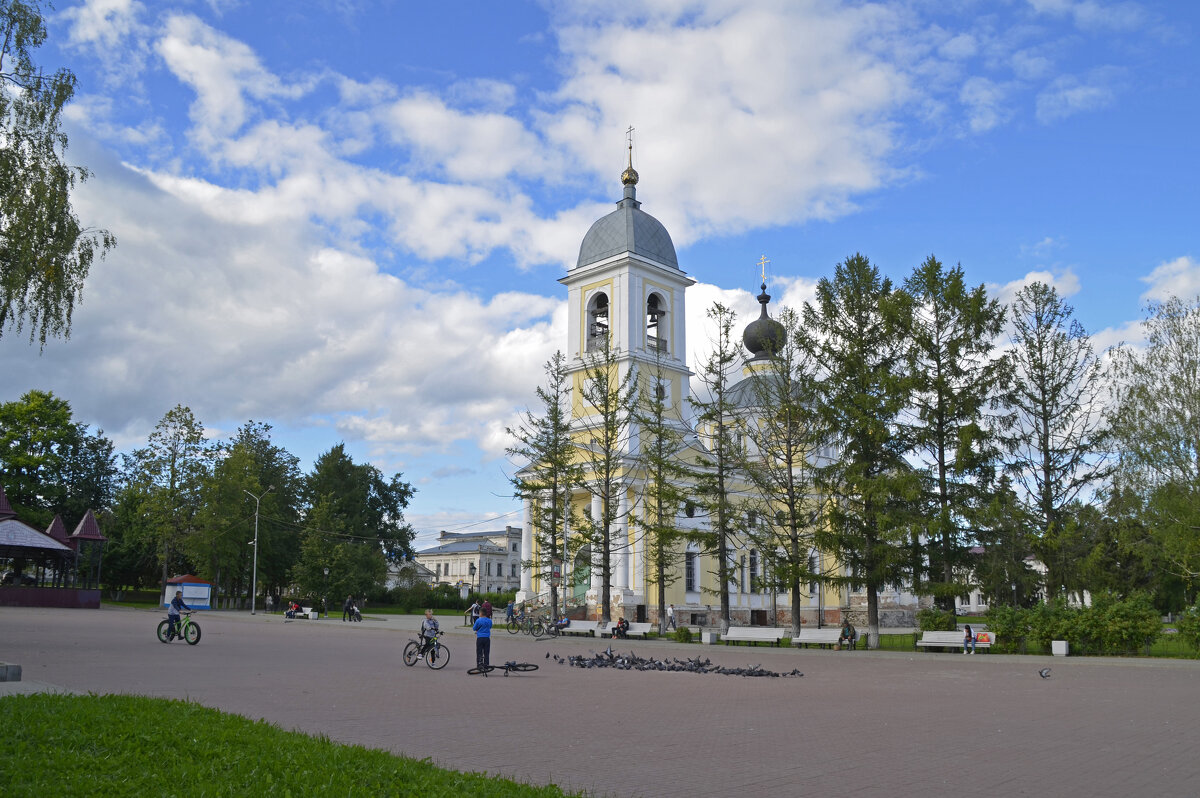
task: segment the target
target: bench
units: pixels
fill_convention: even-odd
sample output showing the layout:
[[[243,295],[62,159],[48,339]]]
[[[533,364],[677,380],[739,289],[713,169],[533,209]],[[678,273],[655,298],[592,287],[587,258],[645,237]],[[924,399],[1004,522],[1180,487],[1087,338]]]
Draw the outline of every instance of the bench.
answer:
[[[644,623],[631,622],[626,633],[627,637],[632,638],[636,637],[641,638],[645,638],[649,632],[654,630],[654,625],[648,622]],[[615,621],[607,623],[599,623],[597,631],[598,636],[603,637],[611,637],[612,633],[612,627],[615,623]]]
[[[806,647],[813,645],[824,648],[837,646],[841,637],[841,627],[829,627],[817,629],[802,628],[799,637],[793,638],[792,645],[799,647]],[[854,649],[862,642],[865,648],[866,637],[859,634],[856,628],[850,643],[844,645],[848,649]]]
[[[588,621],[584,620],[580,621],[572,620],[568,626],[560,629],[559,634],[564,635],[596,636],[601,623],[594,621]]]
[[[289,617],[288,614],[292,611],[289,609],[284,609],[285,620],[298,619],[318,619],[320,615],[320,611],[310,607],[303,607],[298,611]]]
[[[955,631],[929,631],[923,632],[921,639],[916,641],[916,647],[930,648],[939,647],[962,649],[965,633],[962,629]],[[982,629],[975,632],[976,639],[975,648],[980,649],[986,649],[991,647],[995,640],[995,634],[987,630]],[[980,635],[985,635],[988,639],[982,640],[978,639]]]
[[[759,627],[755,626],[741,627],[731,627],[719,638],[727,645],[732,642],[739,643],[755,644],[765,642],[778,646],[783,638],[788,635],[788,630],[776,627]]]

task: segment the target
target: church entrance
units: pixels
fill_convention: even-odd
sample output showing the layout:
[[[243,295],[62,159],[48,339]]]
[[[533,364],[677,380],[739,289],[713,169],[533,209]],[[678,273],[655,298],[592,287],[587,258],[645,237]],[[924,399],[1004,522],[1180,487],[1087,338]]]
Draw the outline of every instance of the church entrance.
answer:
[[[587,592],[590,586],[591,568],[591,546],[584,546],[576,552],[570,578],[571,590],[571,598],[578,603],[585,603]]]

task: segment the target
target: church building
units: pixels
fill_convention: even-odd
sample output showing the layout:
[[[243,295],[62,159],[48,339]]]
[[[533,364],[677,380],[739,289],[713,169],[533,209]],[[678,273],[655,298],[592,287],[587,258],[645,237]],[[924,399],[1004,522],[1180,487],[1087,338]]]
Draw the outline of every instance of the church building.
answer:
[[[658,396],[669,407],[668,418],[686,442],[689,458],[706,450],[704,431],[693,428],[688,400],[693,373],[687,364],[686,290],[696,282],[681,269],[670,234],[660,222],[642,209],[635,192],[639,177],[631,160],[621,177],[624,193],[615,210],[595,222],[584,236],[575,265],[560,279],[568,294],[568,330],[565,354],[571,387],[571,425],[578,438],[595,424],[581,395],[588,373],[607,348],[615,365],[614,383],[627,378],[644,385],[652,373]],[[865,595],[838,584],[806,584],[799,606],[792,607],[787,587],[778,586],[770,573],[772,558],[735,535],[729,552],[731,625],[790,626],[795,612],[806,627],[839,625],[845,617],[865,625]],[[659,621],[658,590],[640,515],[645,514],[646,481],[635,466],[640,442],[636,423],[622,437],[623,479],[609,531],[609,607],[612,620],[623,617],[632,622]],[[521,546],[523,557],[517,601],[535,607],[549,605],[549,590],[558,590],[557,605],[576,618],[600,619],[604,603],[601,558],[591,545],[571,545],[572,531],[567,529],[566,559],[555,557],[552,571],[544,565],[552,559],[538,551],[534,523],[537,500],[525,499]],[[697,543],[681,539],[673,553],[665,603],[673,605],[678,625],[719,626],[720,602],[715,557]],[[774,336],[782,335],[781,324],[769,318],[764,278],[761,315],[747,327],[742,339],[747,348],[742,379],[729,390],[747,413],[753,413],[756,393],[750,386]],[[910,594],[899,590],[879,598],[884,625],[910,625],[917,600]],[[702,538],[710,523],[699,501],[683,500],[674,527]],[[580,487],[572,495],[573,516],[594,524],[603,517],[599,497]],[[813,549],[809,554],[810,570],[828,575],[838,573],[834,557]]]

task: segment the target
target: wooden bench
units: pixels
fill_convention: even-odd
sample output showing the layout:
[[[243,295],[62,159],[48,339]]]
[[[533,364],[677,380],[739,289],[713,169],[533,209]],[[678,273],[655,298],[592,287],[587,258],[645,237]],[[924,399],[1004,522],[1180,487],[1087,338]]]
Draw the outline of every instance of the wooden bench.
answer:
[[[962,649],[965,635],[963,630],[955,631],[924,631],[921,638],[915,642],[916,647],[927,649],[937,647]],[[987,630],[974,630],[976,638],[975,647],[979,649],[986,649],[991,647],[995,640],[995,634]],[[988,638],[982,641],[978,639],[979,635],[984,635]]]
[[[582,620],[580,621],[572,620],[569,625],[558,630],[560,634],[565,635],[595,636],[600,626],[600,622]]]
[[[644,623],[631,622],[625,636],[632,638],[646,638],[647,634],[655,629],[654,625],[648,622]],[[615,621],[607,623],[599,623],[597,631],[598,636],[603,637],[611,637],[612,633],[612,627],[615,623]]]
[[[788,635],[788,630],[776,627],[741,626],[735,627],[731,626],[720,638],[724,644],[744,642],[748,644],[755,644],[765,642],[778,646],[783,638]]]
[[[827,647],[831,648],[838,645],[841,638],[841,627],[828,627],[818,629],[802,628],[799,637],[793,638],[792,645],[799,647],[807,647],[813,645],[823,648]],[[849,644],[842,644],[848,649],[855,649],[861,641],[865,647],[866,637],[857,633],[857,629],[854,629],[853,636]]]

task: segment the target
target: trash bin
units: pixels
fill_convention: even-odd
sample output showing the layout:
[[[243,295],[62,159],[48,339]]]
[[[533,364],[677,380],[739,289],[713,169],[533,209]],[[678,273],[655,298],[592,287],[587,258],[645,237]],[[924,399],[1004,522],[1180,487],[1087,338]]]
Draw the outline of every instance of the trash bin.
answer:
[[[1068,657],[1069,645],[1068,641],[1062,640],[1051,641],[1052,655],[1056,657]]]

